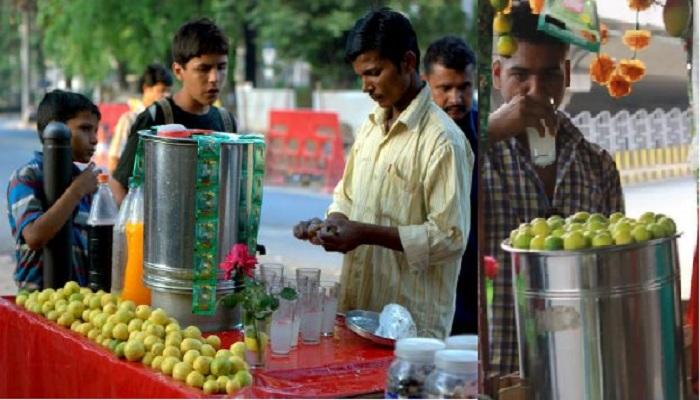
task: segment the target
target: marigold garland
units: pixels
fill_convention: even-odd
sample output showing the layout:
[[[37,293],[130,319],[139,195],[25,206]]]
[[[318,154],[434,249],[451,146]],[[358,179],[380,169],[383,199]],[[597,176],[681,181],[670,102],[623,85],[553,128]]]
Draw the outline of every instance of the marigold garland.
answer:
[[[636,82],[640,80],[646,73],[646,69],[645,65],[641,60],[635,59],[624,59],[619,61],[618,68],[619,73],[627,77],[630,82]]]
[[[589,74],[592,80],[602,85],[607,84],[616,68],[615,63],[607,54],[600,54],[594,58],[589,67]]]
[[[611,97],[618,98],[629,95],[631,92],[631,83],[627,77],[616,71],[611,77],[609,82],[607,84],[608,91]]]
[[[647,9],[652,5],[654,1],[652,0],[628,0],[628,4],[631,9],[635,11],[643,11]]]
[[[648,30],[626,30],[623,36],[623,42],[634,51],[640,50],[648,46],[650,42],[651,36],[651,32]]]

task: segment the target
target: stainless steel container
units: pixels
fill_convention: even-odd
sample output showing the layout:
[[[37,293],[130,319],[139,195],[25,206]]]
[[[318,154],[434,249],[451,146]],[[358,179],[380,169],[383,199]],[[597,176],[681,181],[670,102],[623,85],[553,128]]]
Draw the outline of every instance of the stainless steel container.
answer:
[[[516,316],[519,344],[521,376],[528,382],[533,399],[670,400],[683,399],[684,392],[679,272],[676,237],[636,244],[578,251],[531,251],[514,249],[504,243],[501,248],[511,253]]]
[[[204,331],[214,331],[228,329],[237,323],[237,314],[232,317],[221,310],[209,317],[192,314],[192,275],[195,238],[195,197],[197,146],[193,139],[160,137],[141,131],[140,135],[144,143],[144,281],[152,291],[152,306],[162,308],[179,321],[184,326],[194,324]],[[238,222],[238,208],[241,173],[241,156],[244,152],[243,144],[226,143],[221,145],[219,180],[219,225],[218,229],[219,255],[216,266],[232,246],[237,242]],[[219,276],[218,295],[232,292],[233,286]]]

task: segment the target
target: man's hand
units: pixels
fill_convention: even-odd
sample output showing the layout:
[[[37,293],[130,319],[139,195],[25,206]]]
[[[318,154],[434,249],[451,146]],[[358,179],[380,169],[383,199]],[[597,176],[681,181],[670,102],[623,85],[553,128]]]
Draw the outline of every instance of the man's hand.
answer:
[[[293,229],[293,233],[296,238],[302,240],[307,240],[316,245],[320,245],[321,243],[317,237],[317,233],[322,226],[323,221],[318,218],[313,218],[313,219],[304,221],[300,221]]]
[[[74,193],[80,198],[84,197],[86,195],[91,194],[95,192],[97,188],[97,176],[100,171],[95,169],[95,165],[92,161],[79,176],[77,176],[72,182],[69,188]]]
[[[525,132],[527,127],[531,127],[536,128],[542,137],[545,133],[542,123],[543,119],[551,134],[556,135],[558,128],[558,119],[554,105],[549,102],[545,102],[539,101],[527,95],[519,94],[500,107],[489,116],[488,133],[489,141],[493,143],[513,137]]]
[[[325,250],[345,253],[353,250],[363,243],[363,224],[343,218],[328,218],[317,234],[318,239]]]

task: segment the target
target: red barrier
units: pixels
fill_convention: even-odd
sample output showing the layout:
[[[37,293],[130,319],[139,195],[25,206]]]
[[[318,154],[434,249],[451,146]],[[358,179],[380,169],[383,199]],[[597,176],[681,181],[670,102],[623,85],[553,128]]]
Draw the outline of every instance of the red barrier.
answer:
[[[121,115],[130,110],[129,105],[125,103],[101,103],[98,107],[101,114],[101,118],[97,133],[98,139],[98,143],[93,160],[99,167],[107,168],[108,164],[108,151],[111,139],[116,125]]]
[[[345,162],[342,137],[337,113],[306,110],[271,110],[269,116],[269,130],[266,136],[267,147],[266,162],[266,175],[268,183],[277,184],[284,184],[290,177],[297,176],[303,179],[323,180],[324,190],[330,192],[341,178]]]

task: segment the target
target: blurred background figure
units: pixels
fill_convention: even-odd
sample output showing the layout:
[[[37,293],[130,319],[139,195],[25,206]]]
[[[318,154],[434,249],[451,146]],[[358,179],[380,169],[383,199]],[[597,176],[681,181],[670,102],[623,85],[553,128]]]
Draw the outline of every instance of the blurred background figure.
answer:
[[[472,50],[463,39],[455,36],[446,36],[430,44],[423,59],[424,71],[423,79],[428,82],[434,102],[450,116],[465,134],[473,153],[477,154],[478,135],[476,127],[478,123],[477,111],[473,106],[473,85],[476,68],[476,59]],[[477,186],[478,166],[475,162],[471,186],[470,201],[472,209],[470,229],[467,248],[462,258],[457,290],[456,309],[451,334],[477,333],[478,322],[477,309],[477,283],[478,279],[477,268],[477,241],[476,236],[477,218]]]
[[[126,140],[133,124],[138,114],[145,110],[150,105],[168,95],[169,90],[173,83],[172,77],[169,71],[161,64],[152,64],[147,66],[139,81],[139,90],[142,95],[140,100],[132,98],[129,102],[130,110],[121,115],[115,127],[114,133],[109,144],[108,161],[108,167],[110,172],[114,171],[126,144]]]

